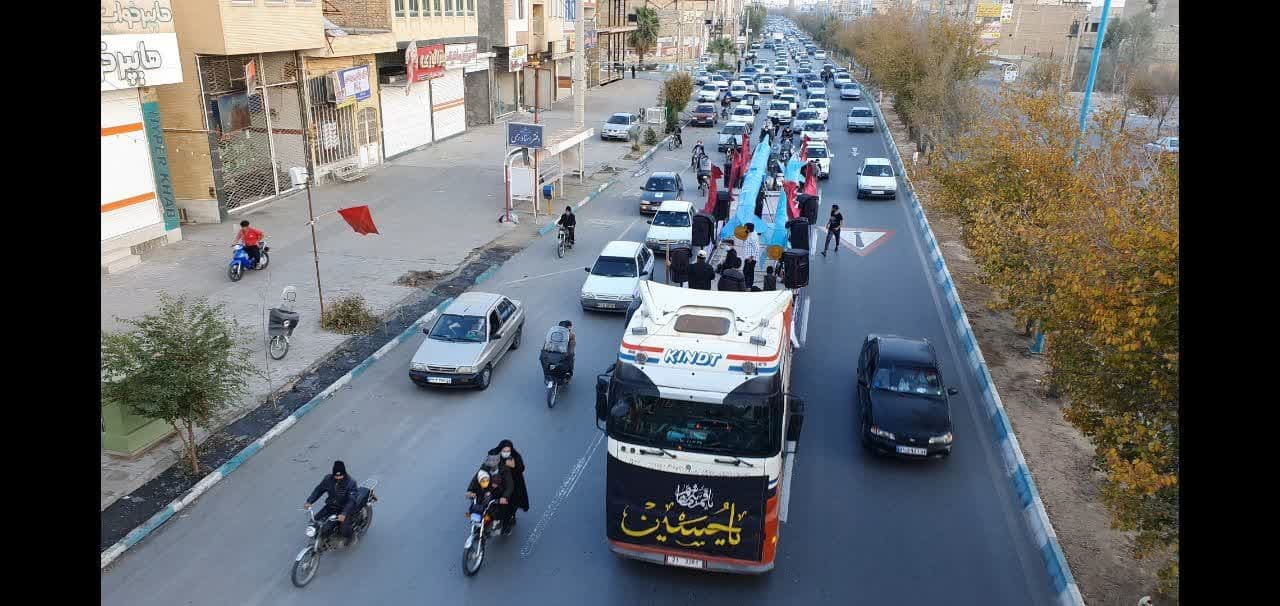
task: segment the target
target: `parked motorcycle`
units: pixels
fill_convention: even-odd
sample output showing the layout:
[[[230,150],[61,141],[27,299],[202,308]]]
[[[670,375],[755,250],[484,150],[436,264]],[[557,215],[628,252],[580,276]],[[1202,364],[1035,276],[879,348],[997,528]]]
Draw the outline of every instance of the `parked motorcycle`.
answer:
[[[463,571],[466,576],[473,576],[478,572],[483,562],[485,545],[486,541],[502,534],[502,522],[492,515],[494,507],[498,505],[498,499],[492,499],[486,506],[483,513],[469,513],[470,529],[468,536],[464,544],[463,559]],[[471,501],[473,510],[477,500],[472,497]]]
[[[319,559],[323,552],[355,545],[371,526],[373,519],[372,505],[378,501],[374,490],[378,480],[370,479],[361,485],[357,492],[357,501],[354,516],[352,538],[349,545],[344,542],[338,530],[337,515],[331,515],[322,520],[317,520],[310,509],[301,509],[306,513],[308,522],[305,533],[308,542],[295,558],[291,575],[293,585],[300,588],[308,584],[314,577],[318,569]]]
[[[265,239],[259,242],[260,250],[260,257],[256,266],[254,266],[248,254],[245,250],[243,245],[239,244],[233,245],[233,257],[228,268],[228,275],[232,282],[237,282],[242,278],[245,271],[252,269],[257,270],[265,269],[269,264],[269,248],[265,243]]]

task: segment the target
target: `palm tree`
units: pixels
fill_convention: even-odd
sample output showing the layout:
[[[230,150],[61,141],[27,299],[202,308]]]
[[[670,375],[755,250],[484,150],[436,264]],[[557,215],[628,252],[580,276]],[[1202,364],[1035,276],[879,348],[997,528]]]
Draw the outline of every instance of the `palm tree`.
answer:
[[[659,24],[657,10],[646,7],[636,8],[636,21],[637,29],[631,32],[628,37],[628,42],[637,52],[640,66],[644,64],[643,60],[646,54],[652,50],[656,44],[659,31]]]
[[[709,43],[708,48],[709,52],[717,53],[719,58],[719,65],[725,65],[724,57],[726,53],[737,52],[737,47],[734,41],[728,37],[721,37],[713,40]]]

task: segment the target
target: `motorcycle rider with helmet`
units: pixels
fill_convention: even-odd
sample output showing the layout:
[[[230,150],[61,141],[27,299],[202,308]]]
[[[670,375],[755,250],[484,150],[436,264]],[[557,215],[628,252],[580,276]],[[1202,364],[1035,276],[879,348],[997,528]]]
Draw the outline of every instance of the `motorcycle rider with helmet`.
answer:
[[[358,486],[355,480],[347,474],[344,462],[337,459],[333,464],[331,474],[325,475],[307,499],[304,508],[309,510],[322,494],[327,494],[326,502],[319,512],[313,513],[313,520],[324,521],[331,515],[337,514],[337,528],[341,535],[343,547],[353,538],[353,520],[349,523],[356,506]],[[326,521],[322,533],[322,537],[332,533],[333,529]]]

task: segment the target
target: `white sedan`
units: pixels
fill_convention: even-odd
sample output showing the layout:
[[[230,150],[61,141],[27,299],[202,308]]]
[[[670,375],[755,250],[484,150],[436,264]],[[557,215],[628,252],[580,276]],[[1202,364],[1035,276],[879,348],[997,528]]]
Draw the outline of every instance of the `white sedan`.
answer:
[[[654,263],[654,254],[640,243],[631,241],[613,241],[607,244],[592,267],[586,268],[588,276],[581,289],[580,300],[583,309],[625,312],[638,291],[640,281],[652,274]]]

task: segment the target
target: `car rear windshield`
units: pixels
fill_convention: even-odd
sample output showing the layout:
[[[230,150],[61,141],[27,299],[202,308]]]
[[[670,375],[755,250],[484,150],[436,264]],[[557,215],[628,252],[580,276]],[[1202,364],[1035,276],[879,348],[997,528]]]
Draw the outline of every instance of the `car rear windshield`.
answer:
[[[677,191],[675,178],[670,176],[651,176],[648,180],[644,187],[645,190],[650,191],[673,192]]]
[[[872,111],[868,109],[863,109],[855,108],[850,110],[849,115],[851,117],[873,117]]]
[[[431,339],[454,342],[485,342],[484,318],[479,316],[469,316],[453,314],[444,314],[434,325],[429,335]]]
[[[819,115],[817,111],[811,110],[802,110],[797,116],[797,120],[814,120],[819,119]]]
[[[626,116],[615,115],[610,117],[607,121],[607,123],[612,124],[627,124],[627,120]]]
[[[659,211],[651,223],[656,226],[662,226],[683,227],[690,226],[690,219],[688,213],[675,211]]]
[[[825,126],[819,121],[815,121],[806,123],[803,130],[808,131],[825,131]]]
[[[893,171],[889,165],[871,164],[873,165],[866,165],[862,171],[863,176],[876,177],[893,177]]]
[[[745,125],[739,122],[737,123],[729,124],[724,127],[721,132],[725,134],[731,134],[735,135],[742,134],[745,129]]]
[[[790,106],[787,102],[783,101],[776,101],[770,103],[769,109],[774,110],[789,110]]]
[[[882,366],[877,368],[872,381],[872,388],[902,393],[940,397],[942,393],[942,387],[939,372],[934,368],[915,366]]]
[[[597,260],[591,271],[592,275],[604,277],[636,277],[637,273],[636,264],[634,259],[625,257],[601,256]]]
[[[715,107],[711,105],[707,104],[704,104],[696,106],[695,113],[715,113]]]
[[[751,116],[754,114],[750,108],[739,107],[734,109],[733,115],[738,116]]]
[[[815,99],[810,102],[811,107],[818,108],[826,108],[827,104],[826,100],[822,99]]]

